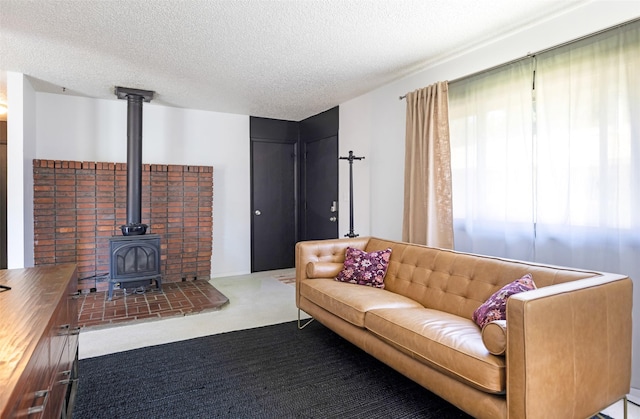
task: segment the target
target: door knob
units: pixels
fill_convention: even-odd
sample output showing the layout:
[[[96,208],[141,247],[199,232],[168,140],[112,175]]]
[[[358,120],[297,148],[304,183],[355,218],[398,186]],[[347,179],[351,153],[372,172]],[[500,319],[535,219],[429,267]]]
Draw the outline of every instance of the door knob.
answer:
[[[329,218],[329,221],[334,222],[338,221],[337,220],[337,217],[333,216]]]
[[[259,210],[255,210],[254,213],[256,216],[260,216],[261,215],[261,211]]]

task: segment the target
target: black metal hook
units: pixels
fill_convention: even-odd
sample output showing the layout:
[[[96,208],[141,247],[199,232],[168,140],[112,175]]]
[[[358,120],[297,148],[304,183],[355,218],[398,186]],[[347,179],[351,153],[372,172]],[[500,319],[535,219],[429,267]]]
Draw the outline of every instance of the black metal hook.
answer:
[[[339,157],[340,160],[349,160],[349,174],[350,190],[349,188],[350,196],[350,226],[349,233],[344,235],[346,237],[353,238],[359,235],[354,233],[354,222],[353,217],[354,219],[353,208],[353,160],[361,160],[366,157],[358,157],[354,156],[353,151],[350,150],[348,157]]]

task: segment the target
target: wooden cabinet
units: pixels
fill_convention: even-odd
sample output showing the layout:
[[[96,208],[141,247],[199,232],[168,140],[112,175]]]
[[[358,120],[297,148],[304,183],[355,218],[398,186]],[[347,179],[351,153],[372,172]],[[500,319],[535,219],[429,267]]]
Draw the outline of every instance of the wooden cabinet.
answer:
[[[0,270],[0,285],[10,286],[12,290],[0,292],[0,389],[0,418],[65,418],[71,416],[77,384],[78,322],[77,291],[77,273],[75,264],[64,264],[21,269]]]

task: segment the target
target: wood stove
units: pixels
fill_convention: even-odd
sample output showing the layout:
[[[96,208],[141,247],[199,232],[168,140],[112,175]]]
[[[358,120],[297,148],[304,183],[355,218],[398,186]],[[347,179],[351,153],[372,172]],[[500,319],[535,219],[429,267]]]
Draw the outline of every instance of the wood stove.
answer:
[[[148,235],[130,236],[115,236],[110,239],[110,276],[108,294],[108,299],[111,300],[113,293],[113,287],[115,283],[120,283],[121,288],[135,288],[147,285],[150,280],[155,280],[157,289],[161,290],[160,259],[160,236],[155,234],[146,234]]]
[[[128,104],[127,117],[127,192],[126,197],[127,223],[121,226],[122,236],[115,236],[110,239],[110,269],[108,299],[112,300],[114,284],[119,283],[121,288],[137,288],[147,285],[151,280],[155,280],[157,288],[161,291],[160,254],[160,235],[146,234],[148,225],[141,223],[142,179],[142,108],[143,102],[150,102],[154,95],[153,91],[116,87],[115,93],[119,99],[126,99]]]

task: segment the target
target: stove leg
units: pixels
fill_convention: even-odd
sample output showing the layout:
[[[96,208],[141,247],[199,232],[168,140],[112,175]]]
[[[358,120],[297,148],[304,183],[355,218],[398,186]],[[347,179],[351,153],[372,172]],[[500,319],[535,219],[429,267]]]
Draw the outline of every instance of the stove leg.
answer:
[[[108,301],[111,301],[112,299],[113,293],[114,281],[113,283],[110,279],[108,287]]]

